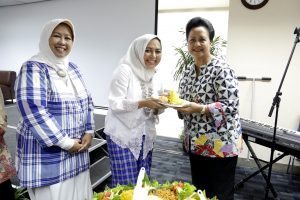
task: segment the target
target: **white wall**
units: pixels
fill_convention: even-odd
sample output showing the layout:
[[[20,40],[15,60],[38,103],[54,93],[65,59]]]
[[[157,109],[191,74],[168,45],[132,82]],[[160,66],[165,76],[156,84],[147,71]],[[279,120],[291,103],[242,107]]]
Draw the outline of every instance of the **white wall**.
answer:
[[[121,58],[126,51],[131,41],[138,36],[147,33],[154,33],[155,21],[155,0],[142,1],[138,0],[55,0],[23,5],[4,7],[0,7],[0,70],[12,70],[19,71],[22,63],[38,52],[38,43],[42,26],[49,20],[55,18],[68,18],[72,20],[75,26],[76,35],[73,50],[70,55],[70,60],[77,64],[81,70],[88,87],[92,94],[96,106],[107,106],[108,88],[112,73]]]
[[[229,62],[233,67],[239,76],[246,76],[251,78],[262,77],[272,77],[272,82],[256,82],[255,87],[253,111],[253,120],[274,125],[275,109],[271,118],[268,115],[273,99],[277,90],[295,40],[294,29],[300,26],[300,0],[271,0],[263,8],[256,10],[250,10],[244,7],[240,1],[230,1],[229,12],[228,40],[227,57]],[[298,89],[300,82],[299,76],[300,72],[300,47],[298,43],[282,88],[282,94],[279,112],[278,126],[293,130],[297,130],[300,119],[300,109],[299,107],[300,93]],[[241,104],[240,111],[242,117],[250,118],[251,102],[251,82],[240,82],[240,100]],[[269,149],[261,147],[254,147],[258,149],[258,154],[264,158],[269,160]]]
[[[272,124],[273,118],[267,117],[274,96],[277,90],[291,51],[294,43],[295,36],[293,33],[295,28],[300,26],[300,0],[285,0],[285,4],[280,0],[273,0],[268,2],[266,6],[258,10],[251,10],[247,9],[238,1],[230,1],[228,40],[227,57],[229,61],[233,66],[237,74],[249,77],[258,77],[267,76],[272,78],[272,82],[257,82],[255,89],[255,103],[253,107],[254,113],[253,118],[258,121],[267,122]],[[299,75],[300,73],[300,49],[299,44],[295,51],[286,77],[282,89],[282,100],[280,104],[280,108],[279,125],[286,128],[297,129],[300,117],[300,108],[296,107],[300,99],[300,94],[296,88],[300,83]],[[247,117],[249,116],[251,89],[250,82],[240,82],[241,98],[241,115]]]

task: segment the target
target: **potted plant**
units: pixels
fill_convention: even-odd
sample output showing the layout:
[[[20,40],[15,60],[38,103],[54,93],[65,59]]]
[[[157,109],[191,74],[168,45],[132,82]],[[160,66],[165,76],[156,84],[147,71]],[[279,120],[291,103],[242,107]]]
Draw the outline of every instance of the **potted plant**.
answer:
[[[26,189],[21,187],[16,187],[14,188],[15,192],[15,199],[18,200],[30,200],[29,197],[28,193]]]

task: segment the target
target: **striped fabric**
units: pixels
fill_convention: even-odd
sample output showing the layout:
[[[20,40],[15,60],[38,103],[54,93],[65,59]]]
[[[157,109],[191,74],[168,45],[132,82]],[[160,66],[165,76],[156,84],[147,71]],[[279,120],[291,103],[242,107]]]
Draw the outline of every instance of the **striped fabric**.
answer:
[[[142,148],[138,160],[136,160],[130,150],[130,149],[126,148],[122,148],[112,141],[109,136],[106,137],[107,143],[107,145],[110,157],[110,163],[112,175],[112,183],[111,187],[115,187],[118,184],[124,185],[133,184],[135,185],[138,177],[139,172],[142,167],[144,167],[148,176],[149,177],[150,177],[150,173],[152,158],[152,151],[149,151],[149,152],[147,156],[143,161],[143,153],[144,135],[143,137]]]
[[[90,133],[94,131],[93,112],[93,106],[91,98],[85,86],[81,76],[76,66],[70,62],[68,70],[70,78],[76,87],[77,97],[71,92],[65,89],[63,82],[56,72],[45,64],[29,61],[22,65],[16,84],[16,99],[19,110],[22,117],[18,125],[17,134],[17,139],[16,166],[21,186],[31,188],[45,186],[54,184],[75,176],[89,168],[89,156],[88,151],[72,154],[67,151],[62,149],[65,141],[71,138],[76,138],[80,139],[85,133]]]

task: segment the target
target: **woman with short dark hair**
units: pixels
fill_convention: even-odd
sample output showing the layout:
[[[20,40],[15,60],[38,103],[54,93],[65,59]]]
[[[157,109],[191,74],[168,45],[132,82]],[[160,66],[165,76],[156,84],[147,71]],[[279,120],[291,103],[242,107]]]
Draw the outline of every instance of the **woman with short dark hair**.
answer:
[[[189,102],[186,106],[177,109],[184,120],[184,142],[190,158],[192,182],[197,188],[206,191],[207,196],[211,198],[216,195],[221,200],[228,200],[234,198],[234,180],[235,172],[241,139],[241,129],[239,113],[239,95],[238,82],[234,72],[226,62],[215,57],[210,52],[211,44],[215,34],[213,26],[208,20],[200,17],[195,17],[188,22],[186,26],[186,36],[189,52],[195,61],[186,68],[180,81],[179,87],[179,91],[181,98]]]

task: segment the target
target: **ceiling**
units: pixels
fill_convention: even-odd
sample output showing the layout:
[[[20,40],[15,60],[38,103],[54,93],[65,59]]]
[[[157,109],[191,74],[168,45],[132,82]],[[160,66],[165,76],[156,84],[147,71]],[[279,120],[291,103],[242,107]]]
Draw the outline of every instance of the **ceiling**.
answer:
[[[159,5],[160,9],[171,9],[186,8],[207,7],[228,7],[229,1],[230,0],[170,0],[159,0]],[[7,6],[17,5],[31,3],[39,2],[44,1],[50,1],[48,0],[0,0],[0,7]]]
[[[188,9],[207,8],[228,8],[229,6],[229,0],[158,0],[159,2],[159,10],[163,10],[184,9]]]
[[[16,5],[25,4],[38,2],[45,1],[49,1],[47,0],[0,0],[0,7],[9,6]]]

